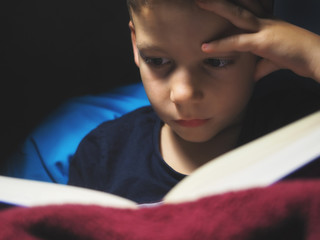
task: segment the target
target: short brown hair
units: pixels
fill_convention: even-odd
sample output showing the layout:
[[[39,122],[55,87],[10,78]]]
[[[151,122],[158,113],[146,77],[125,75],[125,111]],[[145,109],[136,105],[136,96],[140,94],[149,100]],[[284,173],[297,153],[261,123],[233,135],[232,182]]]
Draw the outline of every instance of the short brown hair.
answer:
[[[144,7],[146,7],[151,8],[160,3],[164,3],[179,4],[189,4],[195,1],[193,0],[127,0],[127,5],[130,16],[131,18],[133,10],[135,13],[139,13],[140,10]]]
[[[196,0],[127,0],[127,5],[131,20],[132,15],[132,11],[139,13],[140,10],[144,7],[148,7],[148,8],[152,7],[158,3],[162,3],[167,2],[165,3],[184,4],[189,4],[195,1]],[[274,0],[259,0],[263,7],[271,14],[272,12]]]
[[[149,7],[154,5],[154,4],[167,2],[168,3],[175,3],[184,4],[192,2],[194,2],[194,0],[127,0],[127,3],[128,9],[131,9],[135,11],[139,11],[142,7],[148,6]]]

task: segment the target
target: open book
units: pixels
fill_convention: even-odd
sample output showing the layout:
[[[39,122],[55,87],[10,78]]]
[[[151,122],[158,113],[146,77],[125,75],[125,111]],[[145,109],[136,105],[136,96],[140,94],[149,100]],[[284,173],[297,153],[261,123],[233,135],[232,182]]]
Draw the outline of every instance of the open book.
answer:
[[[198,169],[178,183],[165,197],[163,203],[178,203],[186,201],[192,201],[203,197],[230,191],[245,189],[255,187],[263,187],[274,183],[316,159],[320,157],[320,111],[287,126],[212,160]],[[76,187],[43,182],[19,179],[0,176],[0,201],[6,203],[22,206],[35,206],[40,205],[73,203],[80,204],[94,204],[105,206],[124,208],[139,208],[137,204],[129,200],[110,194],[92,190]]]

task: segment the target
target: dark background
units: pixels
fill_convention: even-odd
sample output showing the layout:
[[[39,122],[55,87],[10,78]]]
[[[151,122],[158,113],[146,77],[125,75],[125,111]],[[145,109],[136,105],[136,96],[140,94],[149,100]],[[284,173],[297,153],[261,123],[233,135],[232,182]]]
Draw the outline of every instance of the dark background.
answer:
[[[140,81],[138,71],[133,61],[128,24],[129,19],[125,0],[27,0],[0,1],[0,25],[1,29],[0,40],[1,120],[0,139],[0,159],[3,159],[16,149],[25,138],[47,115],[53,111],[62,103],[71,97],[88,94],[94,94],[104,92],[113,87]],[[276,0],[275,13],[279,17],[319,33],[319,18],[320,0]]]
[[[0,131],[1,139],[1,159],[11,153],[28,134],[36,126],[51,112],[67,99],[71,97],[87,94],[92,94],[104,92],[113,87],[139,81],[138,71],[133,61],[128,24],[129,18],[127,11],[125,0],[108,1],[96,0],[12,0],[8,1],[1,1],[0,6],[1,21],[0,54],[1,106],[1,116],[2,122]]]

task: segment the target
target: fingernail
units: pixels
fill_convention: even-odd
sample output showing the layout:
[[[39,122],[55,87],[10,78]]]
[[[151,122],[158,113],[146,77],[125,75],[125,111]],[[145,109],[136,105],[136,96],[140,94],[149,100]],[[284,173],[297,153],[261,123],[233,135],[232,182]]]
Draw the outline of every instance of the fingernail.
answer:
[[[209,44],[205,43],[203,43],[201,47],[202,51],[204,51],[205,52],[209,50]]]

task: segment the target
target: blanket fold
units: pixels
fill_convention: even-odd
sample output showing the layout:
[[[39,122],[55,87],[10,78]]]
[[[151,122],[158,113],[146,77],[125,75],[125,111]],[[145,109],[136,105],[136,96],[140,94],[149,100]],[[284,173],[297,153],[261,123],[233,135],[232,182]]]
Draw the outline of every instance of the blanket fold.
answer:
[[[23,208],[18,207],[0,211],[0,239],[22,239],[26,240],[47,239],[74,239],[111,240],[116,239],[127,240],[159,239],[163,240],[192,239],[210,239],[221,240],[232,239],[243,240],[284,239],[297,240],[302,239],[313,240],[320,239],[320,180],[294,180],[284,181],[265,188],[257,188],[207,197],[196,201],[177,204],[166,204],[155,207],[136,210],[109,208],[90,205],[52,205],[39,207]]]

